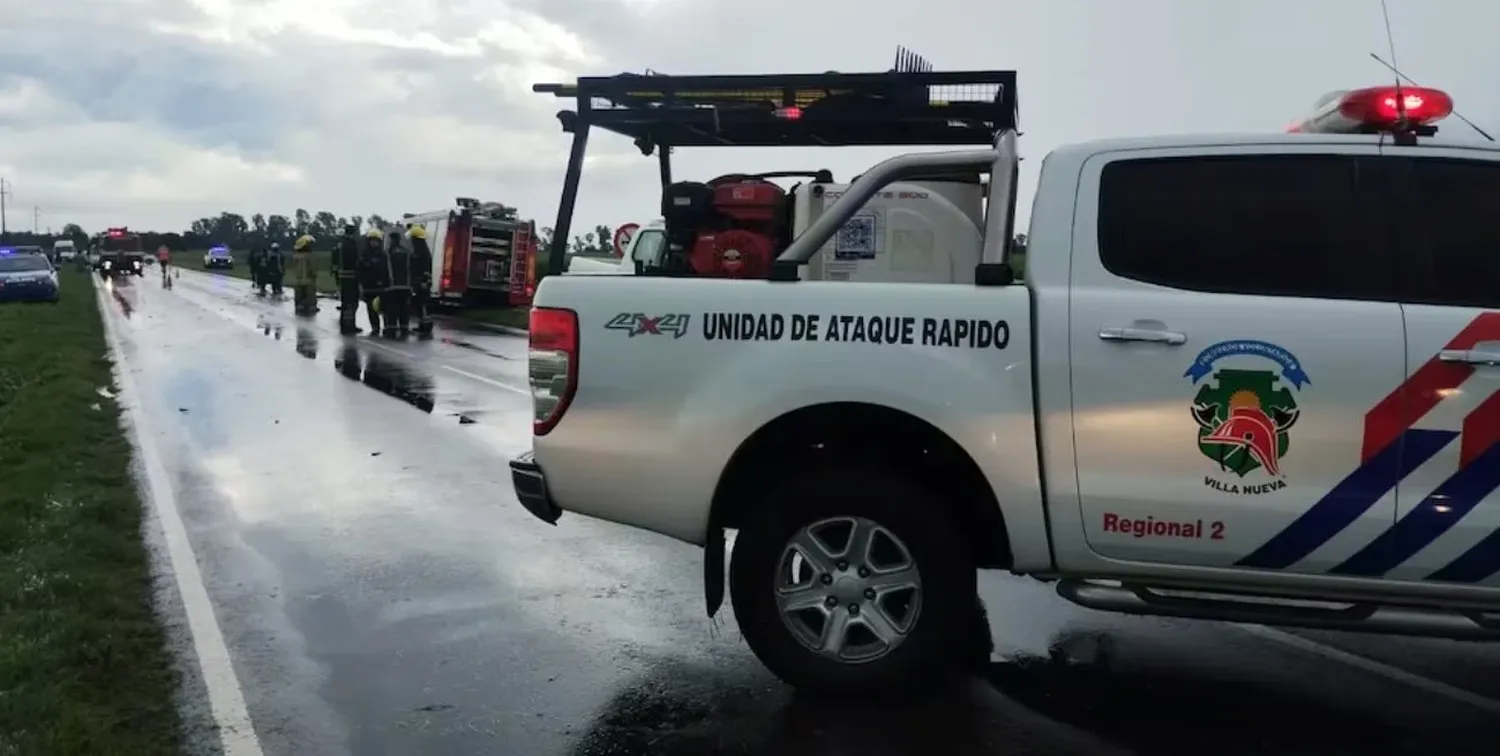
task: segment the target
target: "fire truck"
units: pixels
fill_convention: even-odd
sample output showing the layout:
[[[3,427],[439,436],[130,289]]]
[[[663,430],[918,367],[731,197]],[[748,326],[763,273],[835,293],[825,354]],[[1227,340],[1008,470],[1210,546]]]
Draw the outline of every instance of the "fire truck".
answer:
[[[404,214],[401,223],[408,228],[423,226],[433,255],[433,274],[430,292],[432,302],[442,305],[464,306],[475,305],[528,306],[535,284],[536,231],[534,221],[514,219],[513,211],[498,203],[482,202],[469,198],[456,198],[454,207],[429,212]]]
[[[139,234],[124,226],[110,228],[93,239],[92,245],[98,253],[94,268],[104,276],[133,274],[139,276],[144,275],[145,256],[142,250],[142,242]]]

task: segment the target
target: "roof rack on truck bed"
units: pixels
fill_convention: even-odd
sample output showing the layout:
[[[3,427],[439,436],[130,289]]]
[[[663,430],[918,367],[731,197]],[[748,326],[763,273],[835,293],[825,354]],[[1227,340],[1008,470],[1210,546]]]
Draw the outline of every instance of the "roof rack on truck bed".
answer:
[[[557,113],[564,132],[574,135],[548,262],[550,273],[561,272],[590,131],[594,126],[631,138],[644,155],[658,154],[662,187],[672,184],[670,157],[672,147],[797,146],[868,146],[993,145],[997,133],[1016,130],[1018,106],[1015,71],[966,71],[896,70],[880,73],[840,73],[678,76],[629,73],[605,77],[582,77],[572,84],[534,84],[533,91],[576,100],[574,108]]]

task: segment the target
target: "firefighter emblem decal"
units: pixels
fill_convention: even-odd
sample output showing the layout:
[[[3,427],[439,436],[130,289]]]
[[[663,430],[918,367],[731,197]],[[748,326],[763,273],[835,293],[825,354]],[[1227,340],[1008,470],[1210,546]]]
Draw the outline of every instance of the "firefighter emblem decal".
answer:
[[[1201,351],[1184,374],[1198,389],[1190,410],[1197,427],[1196,442],[1200,452],[1215,464],[1217,474],[1205,475],[1204,485],[1220,492],[1239,495],[1259,495],[1287,488],[1281,463],[1291,448],[1291,432],[1300,414],[1295,395],[1310,382],[1299,361],[1290,351],[1265,341],[1235,340],[1216,343]]]

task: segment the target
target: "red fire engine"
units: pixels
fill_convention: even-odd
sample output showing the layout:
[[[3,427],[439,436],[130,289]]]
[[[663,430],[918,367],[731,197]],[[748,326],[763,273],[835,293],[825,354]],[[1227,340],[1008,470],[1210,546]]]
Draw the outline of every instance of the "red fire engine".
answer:
[[[424,226],[433,256],[433,278],[430,292],[431,300],[437,304],[520,306],[529,305],[535,285],[534,268],[536,237],[534,221],[514,219],[513,212],[498,203],[487,203],[468,198],[457,198],[452,208],[403,216],[401,222],[405,227]]]

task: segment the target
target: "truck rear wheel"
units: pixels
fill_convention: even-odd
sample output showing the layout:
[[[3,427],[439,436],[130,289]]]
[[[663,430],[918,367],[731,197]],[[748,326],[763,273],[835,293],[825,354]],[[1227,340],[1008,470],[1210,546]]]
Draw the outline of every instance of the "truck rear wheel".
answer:
[[[917,485],[901,477],[867,469],[814,472],[790,483],[765,500],[756,518],[736,535],[730,566],[731,598],[741,631],[754,653],[778,678],[800,689],[841,696],[878,697],[915,693],[945,679],[968,659],[975,622],[977,577],[966,548],[940,502]]]

